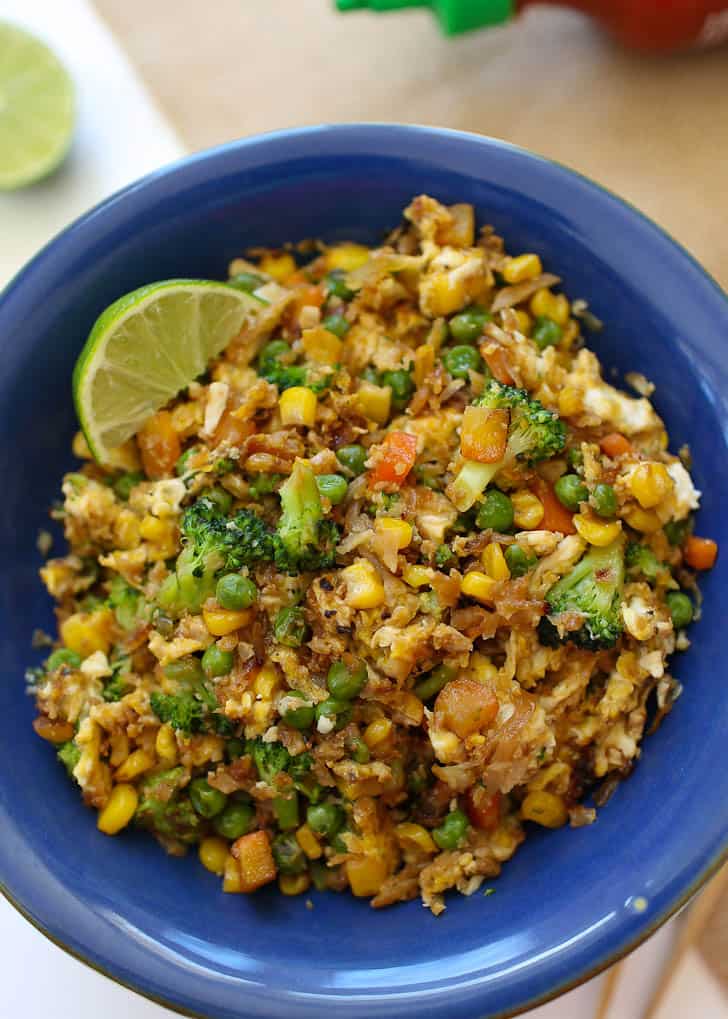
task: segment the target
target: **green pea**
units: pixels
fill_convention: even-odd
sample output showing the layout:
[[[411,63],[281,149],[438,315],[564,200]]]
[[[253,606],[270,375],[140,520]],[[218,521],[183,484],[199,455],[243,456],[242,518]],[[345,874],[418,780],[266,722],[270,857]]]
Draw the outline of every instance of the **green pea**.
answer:
[[[216,586],[216,597],[218,601],[225,609],[239,611],[250,607],[256,600],[258,593],[257,587],[252,580],[239,574],[230,574],[222,575]]]
[[[241,272],[232,277],[228,282],[228,285],[248,293],[251,293],[265,283],[265,279],[261,276],[252,272]]]
[[[692,522],[690,517],[680,521],[670,521],[664,525],[664,532],[671,546],[679,546],[683,544],[690,530]]]
[[[113,482],[113,488],[118,497],[123,500],[128,500],[132,489],[141,482],[145,480],[145,475],[140,472],[129,472],[123,474]]]
[[[297,793],[294,791],[292,795],[275,797],[272,802],[273,809],[278,825],[281,830],[290,830],[299,827],[299,802]]]
[[[75,652],[67,648],[59,648],[52,652],[46,662],[46,667],[47,671],[52,671],[62,666],[67,666],[73,669],[79,668],[82,662],[81,656]]]
[[[443,664],[435,668],[422,679],[414,688],[415,695],[422,701],[428,701],[438,693],[450,680],[454,678],[456,671],[453,667]]]
[[[673,625],[675,629],[682,629],[689,625],[693,618],[694,611],[692,601],[684,592],[671,591],[666,594],[666,601],[671,614]]]
[[[536,558],[529,556],[521,547],[516,544],[511,544],[505,550],[504,557],[512,578],[516,578],[525,575],[532,566],[535,565]]]
[[[589,494],[588,490],[577,474],[566,474],[561,477],[555,482],[554,489],[556,495],[563,506],[570,510],[575,511],[579,508],[579,504],[588,499]]]
[[[473,305],[451,318],[449,322],[449,329],[453,338],[460,344],[470,344],[475,342],[483,332],[484,325],[491,320],[491,314],[478,305]]]
[[[308,638],[309,630],[304,618],[303,611],[300,607],[294,606],[283,607],[277,614],[274,623],[274,636],[279,643],[289,647],[298,647]]]
[[[470,371],[480,372],[483,367],[483,361],[477,349],[468,345],[457,345],[447,350],[443,356],[443,362],[446,369],[453,378],[468,379]]]
[[[476,517],[476,524],[482,530],[490,529],[502,533],[509,531],[513,527],[514,512],[512,502],[506,494],[496,489],[488,489],[480,505]]]
[[[231,738],[226,741],[225,750],[226,759],[230,762],[239,758],[245,753],[245,745],[244,740],[237,738]]]
[[[345,819],[342,809],[337,805],[330,803],[321,803],[308,806],[306,817],[307,824],[313,831],[330,839],[341,830]]]
[[[207,648],[202,657],[202,667],[205,673],[209,677],[217,677],[226,675],[231,671],[234,661],[234,657],[232,652],[222,650],[217,645],[213,644]]]
[[[315,716],[317,721],[322,718],[331,718],[335,719],[337,729],[341,728],[348,723],[351,715],[351,707],[348,701],[344,701],[329,697],[324,701],[317,704],[315,710]]]
[[[255,810],[250,802],[230,802],[213,821],[213,827],[218,834],[225,838],[234,840],[248,833],[253,825],[255,817]]]
[[[577,447],[573,447],[568,450],[567,457],[570,466],[575,467],[579,467],[583,465],[583,454],[581,448]]]
[[[337,458],[342,465],[347,468],[356,476],[361,475],[366,469],[365,465],[367,458],[367,452],[361,445],[351,444],[339,448],[336,452]]]
[[[345,301],[351,300],[354,296],[354,292],[347,287],[345,281],[346,273],[342,270],[332,270],[325,278],[325,283],[328,290],[329,294],[339,298]]]
[[[615,490],[611,485],[604,483],[598,483],[593,489],[591,495],[591,504],[598,515],[602,517],[611,517],[615,515],[617,508],[617,502]]]
[[[557,345],[561,340],[563,333],[562,328],[553,320],[546,316],[537,316],[531,335],[531,338],[541,350],[551,346]]]
[[[462,810],[456,809],[447,815],[440,826],[432,830],[432,837],[441,850],[454,850],[459,846],[466,834],[469,826],[467,817]]]
[[[233,498],[230,492],[219,486],[215,486],[205,491],[205,496],[213,502],[215,506],[219,509],[221,513],[227,515],[232,505]]]
[[[215,817],[223,811],[227,803],[227,796],[221,791],[210,786],[204,778],[196,778],[189,785],[189,796],[195,811],[201,816],[208,819]]]
[[[313,723],[315,716],[315,709],[314,705],[307,702],[304,694],[296,690],[292,690],[288,692],[287,696],[301,699],[304,702],[298,707],[287,709],[282,717],[285,723],[297,729],[301,730],[309,728]]]
[[[397,370],[390,370],[382,372],[380,379],[380,385],[391,387],[392,395],[391,402],[393,408],[400,410],[404,409],[407,405],[414,391],[415,386],[410,372],[403,369]]]
[[[198,447],[193,446],[184,451],[178,459],[175,466],[175,471],[178,476],[182,476],[190,470],[189,462],[192,457],[196,455],[199,451]]]
[[[194,684],[204,680],[204,674],[200,660],[190,656],[191,657],[179,659],[170,663],[164,667],[164,673],[166,677],[174,681],[187,684]]]
[[[343,338],[349,330],[351,325],[343,315],[339,313],[334,313],[324,318],[322,323],[323,327],[338,337]]]
[[[293,832],[277,835],[271,846],[272,854],[280,874],[294,875],[303,873],[307,868],[307,859]]]
[[[367,682],[367,669],[363,662],[356,660],[347,665],[342,661],[334,662],[328,671],[327,684],[330,693],[334,699],[342,701],[354,700],[359,694]]]
[[[348,489],[348,485],[346,479],[340,475],[336,474],[325,474],[316,476],[317,486],[321,495],[326,497],[333,505],[337,505],[341,503],[345,497]]]
[[[357,736],[353,741],[351,752],[352,759],[359,764],[365,764],[369,762],[371,755],[368,747],[364,741]]]
[[[283,475],[272,473],[270,474],[262,473],[250,475],[248,492],[251,499],[258,499],[262,496],[270,494],[276,491],[283,479]]]

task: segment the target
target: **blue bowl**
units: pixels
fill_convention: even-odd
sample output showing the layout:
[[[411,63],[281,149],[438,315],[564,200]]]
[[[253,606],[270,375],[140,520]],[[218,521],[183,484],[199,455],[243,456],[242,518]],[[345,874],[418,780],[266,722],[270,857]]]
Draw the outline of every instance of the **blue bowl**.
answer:
[[[219,882],[196,862],[167,857],[149,838],[132,832],[112,840],[100,834],[47,744],[33,736],[33,705],[24,692],[23,670],[41,657],[30,648],[34,628],[53,629],[51,606],[38,581],[36,539],[70,458],[69,445],[75,426],[69,389],[72,366],[95,316],[120,294],[151,280],[183,276],[224,277],[228,260],[248,246],[316,236],[377,241],[413,195],[426,191],[447,202],[472,201],[481,221],[491,222],[513,250],[536,250],[564,280],[570,295],[585,297],[607,328],[591,339],[608,373],[640,370],[656,383],[655,404],[669,426],[673,450],[688,442],[694,454],[696,484],[705,492],[697,530],[728,545],[728,360],[728,304],[723,293],[683,249],[631,207],[572,172],[494,140],[447,131],[400,126],[357,125],[292,130],[242,141],[183,160],[110,198],[59,236],[22,271],[0,298],[4,367],[0,381],[0,455],[5,492],[0,505],[0,625],[2,681],[0,685],[0,874],[8,896],[30,921],[70,952],[129,987],[178,1009],[216,1019],[255,1017],[382,1019],[401,1017],[464,1019],[513,1013],[581,982],[637,944],[679,907],[720,863],[728,847],[728,770],[724,769],[728,700],[722,691],[727,583],[723,563],[703,580],[704,608],[689,651],[676,657],[674,667],[686,690],[675,709],[644,746],[644,757],[589,828],[533,833],[496,882],[494,896],[452,897],[439,920],[413,902],[380,913],[350,896],[311,893],[313,908],[268,890],[251,897],[221,895]]]

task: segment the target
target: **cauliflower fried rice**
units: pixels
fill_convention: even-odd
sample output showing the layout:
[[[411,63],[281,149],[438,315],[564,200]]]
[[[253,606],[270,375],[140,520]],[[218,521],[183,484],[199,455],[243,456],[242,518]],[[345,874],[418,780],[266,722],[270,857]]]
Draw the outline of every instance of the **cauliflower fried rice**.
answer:
[[[690,478],[687,450],[673,456],[646,378],[628,377],[635,397],[608,385],[581,329],[599,327],[582,301],[569,300],[535,253],[509,255],[491,227],[476,230],[473,207],[418,196],[382,247],[371,249],[352,243],[254,251],[230,265],[230,284],[252,295],[247,323],[219,358],[118,451],[124,471],[96,465],[79,433],[73,445],[84,466],[63,480],[62,520],[70,553],[47,561],[40,575],[57,604],[59,642],[42,669],[32,674],[37,734],[50,742],[108,836],[134,825],[149,830],[170,854],[195,849],[228,893],[248,893],[275,880],[284,894],[347,889],[378,907],[418,897],[437,915],[450,888],[469,895],[498,874],[532,827],[584,826],[636,764],[647,725],[657,723],[681,693],[668,659],[688,644],[686,628],[700,608],[694,573],[714,564],[716,545],[691,533],[699,496]]]

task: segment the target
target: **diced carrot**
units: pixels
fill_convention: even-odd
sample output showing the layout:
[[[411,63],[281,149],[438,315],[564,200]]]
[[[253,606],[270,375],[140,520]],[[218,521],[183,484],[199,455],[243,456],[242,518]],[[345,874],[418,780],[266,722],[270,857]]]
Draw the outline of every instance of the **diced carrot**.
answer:
[[[685,544],[685,560],[688,565],[694,569],[699,570],[707,570],[712,568],[715,564],[718,552],[718,546],[716,542],[712,540],[695,536],[689,536]]]
[[[255,433],[255,424],[250,420],[241,420],[235,417],[233,410],[226,410],[223,414],[213,436],[212,442],[214,447],[225,441],[232,446],[241,446],[245,440]]]
[[[613,459],[632,451],[632,446],[628,439],[620,433],[610,433],[602,438],[599,443],[601,451],[607,456]]]
[[[461,430],[461,451],[464,458],[482,463],[496,463],[504,457],[507,443],[509,420],[509,413],[507,409],[491,409],[484,407],[468,406],[464,412]]]
[[[241,877],[241,891],[246,893],[253,891],[275,879],[277,872],[276,864],[273,858],[270,844],[267,834],[263,831],[256,831],[239,838],[234,842],[231,851],[233,856],[238,860]]]
[[[417,436],[403,432],[395,431],[387,434],[380,448],[376,463],[370,474],[370,479],[374,484],[384,482],[398,484],[402,484],[414,465],[417,457]]]
[[[181,444],[179,436],[173,426],[171,413],[163,410],[153,415],[136,435],[145,474],[152,480],[158,480],[172,474],[181,453]]]
[[[462,739],[490,725],[498,714],[499,704],[494,692],[489,687],[464,675],[448,683],[439,694],[435,703],[435,720],[437,725],[449,729]]]
[[[514,380],[509,369],[507,352],[503,347],[494,345],[486,344],[481,349],[481,353],[489,368],[491,373],[496,380],[503,384],[510,385],[514,385]]]
[[[472,825],[480,830],[493,831],[498,825],[500,818],[501,794],[497,792],[490,794],[481,784],[470,787],[465,797],[465,810]]]
[[[544,515],[539,525],[539,529],[558,532],[568,535],[577,533],[573,521],[573,513],[566,508],[556,496],[552,485],[540,477],[530,488],[541,502],[544,508]]]
[[[291,307],[295,309],[296,318],[300,310],[305,306],[311,306],[320,308],[323,304],[326,296],[326,292],[323,284],[318,284],[314,285],[309,285],[298,288],[291,303]],[[286,283],[290,287],[290,278]]]

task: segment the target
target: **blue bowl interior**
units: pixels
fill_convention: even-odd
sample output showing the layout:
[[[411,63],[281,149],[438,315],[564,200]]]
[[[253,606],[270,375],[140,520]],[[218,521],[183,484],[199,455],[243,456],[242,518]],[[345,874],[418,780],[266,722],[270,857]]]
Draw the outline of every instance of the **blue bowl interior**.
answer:
[[[112,840],[100,834],[50,750],[29,728],[34,712],[23,686],[24,669],[42,659],[30,646],[34,629],[54,630],[50,601],[39,584],[36,538],[71,460],[68,447],[75,428],[69,385],[74,360],[96,315],[120,294],[151,280],[183,276],[224,278],[227,262],[247,246],[310,237],[375,241],[399,219],[411,196],[425,191],[446,202],[467,201],[505,237],[510,251],[538,250],[548,268],[563,276],[568,294],[585,298],[607,327],[590,339],[608,374],[639,370],[656,383],[655,406],[667,421],[673,450],[688,442],[695,458],[694,478],[704,494],[697,531],[727,542],[726,404],[728,397],[722,345],[728,329],[726,298],[687,255],[632,209],[562,168],[485,139],[423,129],[360,126],[289,132],[235,145],[185,162],[112,199],[51,244],[0,298],[4,369],[0,383],[0,459],[5,490],[0,507],[0,669],[0,774],[0,873],[16,903],[55,938],[123,981],[179,1007],[216,1017],[269,1016],[318,1017],[326,1005],[360,1017],[428,1016],[473,1017],[516,1009],[584,976],[639,939],[685,896],[725,846],[728,827],[728,774],[721,767],[728,713],[715,666],[726,652],[720,605],[726,584],[723,564],[703,579],[703,618],[691,633],[692,647],[673,662],[686,691],[674,711],[644,745],[644,758],[589,828],[533,833],[493,885],[494,896],[450,897],[445,915],[437,920],[415,902],[381,913],[350,897],[310,893],[313,909],[268,889],[252,897],[221,895],[219,882],[191,858],[170,859],[148,838],[132,832]]]

